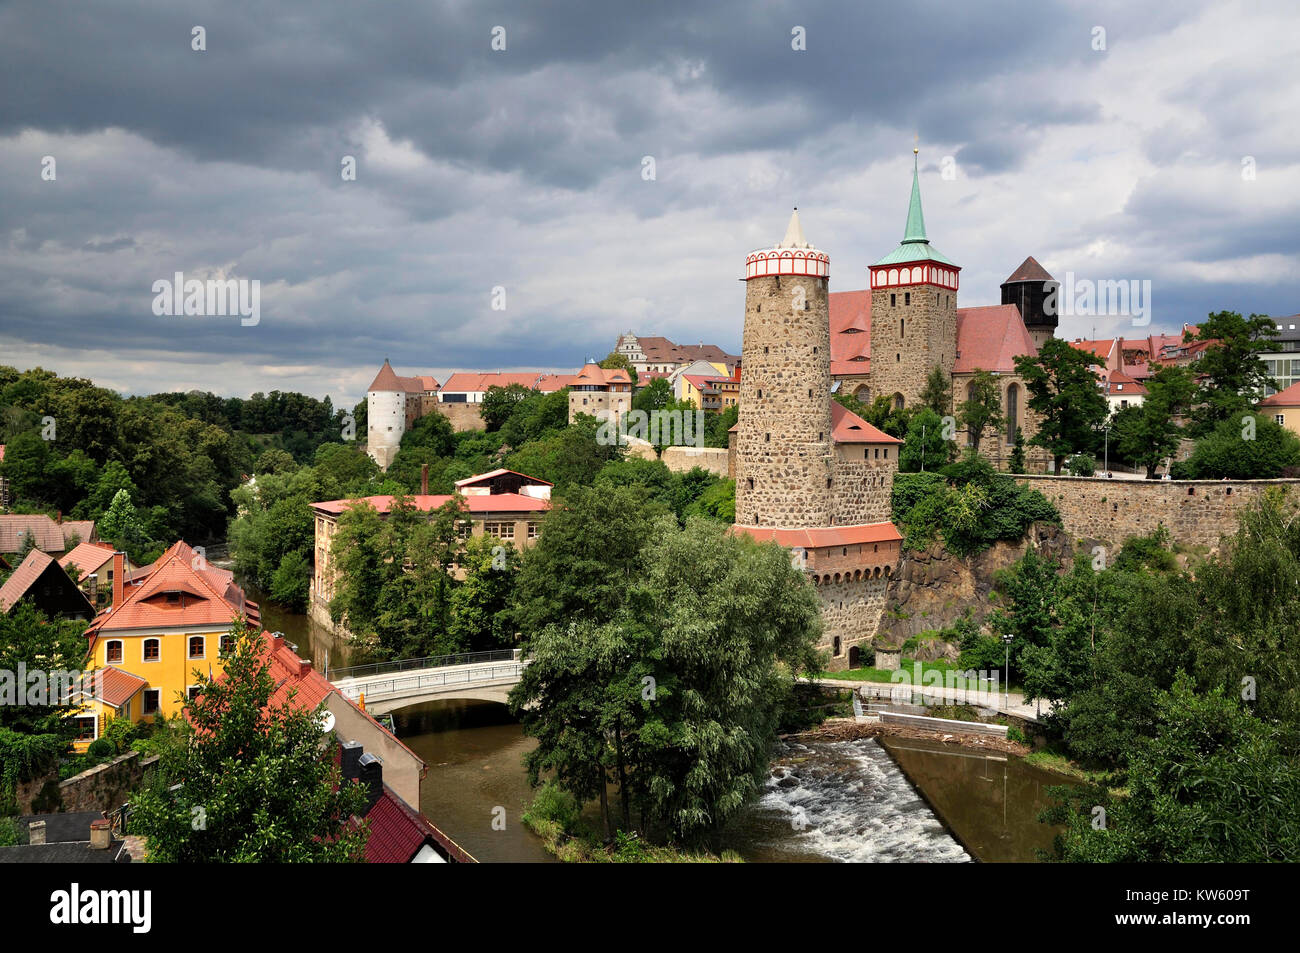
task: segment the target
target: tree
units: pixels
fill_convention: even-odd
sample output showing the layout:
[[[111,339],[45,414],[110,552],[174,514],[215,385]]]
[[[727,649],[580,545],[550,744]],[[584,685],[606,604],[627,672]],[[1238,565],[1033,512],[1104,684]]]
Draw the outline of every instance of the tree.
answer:
[[[486,427],[490,431],[499,430],[506,422],[519,404],[529,397],[532,391],[520,384],[512,383],[505,387],[495,386],[489,387],[483,397],[480,407],[480,411]]]
[[[511,706],[540,744],[525,759],[533,784],[545,773],[581,802],[599,799],[607,833],[630,826],[634,806],[644,830],[664,830],[677,840],[697,840],[715,833],[761,789],[779,716],[795,675],[818,664],[813,649],[820,632],[820,607],[814,590],[783,548],[729,535],[725,527],[697,519],[681,531],[668,522],[655,528],[628,597],[613,617],[602,621],[579,613],[561,617],[538,632],[530,647],[532,660],[511,696]],[[617,784],[621,811],[615,811],[604,794],[609,783]]]
[[[612,369],[621,368],[627,371],[633,385],[635,387],[638,377],[634,366],[627,356],[616,351],[611,351],[604,359],[600,361],[598,366],[604,369]]]
[[[1288,429],[1265,416],[1247,412],[1239,418],[1228,418],[1215,425],[1213,430],[1197,441],[1189,458],[1180,464],[1174,464],[1175,473],[1184,479],[1271,479],[1280,476],[1285,468],[1300,464],[1300,439]]]
[[[305,554],[300,551],[291,551],[283,555],[271,578],[270,595],[276,602],[298,612],[305,612],[312,575],[312,567]]]
[[[163,749],[157,781],[132,798],[132,830],[147,837],[151,862],[192,862],[345,862],[362,860],[367,831],[353,819],[367,809],[364,786],[343,781],[332,754],[339,740],[331,732],[322,747],[321,707],[312,712],[290,698],[273,704],[276,684],[270,673],[264,642],[257,629],[241,619],[230,628],[235,643],[221,679],[211,680],[200,671],[194,676],[202,692],[185,705],[184,744]]]
[[[951,378],[939,365],[932,367],[920,395],[922,403],[937,414],[942,416],[949,412],[952,406],[952,385]]]
[[[1041,416],[1039,429],[1029,442],[1046,449],[1053,455],[1055,473],[1060,474],[1065,455],[1090,448],[1094,430],[1106,418],[1108,407],[1092,368],[1094,357],[1058,338],[1049,338],[1042,346],[1036,356],[1022,355],[1015,358],[1016,371],[1024,381],[1029,397],[1027,407]]]
[[[99,529],[102,536],[122,548],[129,547],[144,540],[145,535],[128,492],[124,489],[117,491],[107,512],[100,522]]]
[[[457,560],[466,575],[450,594],[450,615],[447,633],[458,651],[479,651],[512,646],[515,640],[509,605],[519,565],[519,555],[512,545],[488,536],[470,537]]]
[[[1025,472],[1026,464],[1024,449],[1023,430],[1017,425],[1015,432],[1014,441],[1008,463],[1008,472],[1015,474],[1021,474]]]
[[[985,430],[992,430],[995,434],[1003,425],[1002,404],[998,378],[988,371],[976,370],[967,388],[967,399],[959,404],[957,417],[960,424],[967,430],[973,450],[977,453]]]
[[[1052,789],[1061,802],[1044,814],[1043,821],[1067,826],[1054,842],[1057,859],[1074,862],[1256,863],[1300,860],[1300,815],[1293,808],[1300,796],[1300,765],[1284,746],[1278,726],[1253,715],[1220,687],[1206,693],[1196,691],[1192,678],[1181,672],[1171,689],[1157,697],[1155,736],[1139,745],[1128,772],[1128,795],[1118,799],[1096,788],[1072,793],[1067,789]],[[1105,824],[1096,825],[1095,805],[1105,808]]]
[[[949,436],[945,436],[945,426],[941,417],[928,406],[915,413],[909,422],[905,441],[899,452],[899,471],[904,472],[916,472],[923,469],[936,470],[950,462],[955,450],[955,441]]]
[[[1186,412],[1192,401],[1196,386],[1194,379],[1187,369],[1170,365],[1161,367],[1147,383],[1147,396],[1140,405],[1123,408],[1114,415],[1112,426],[1116,451],[1119,456],[1145,468],[1147,479],[1155,479],[1157,467],[1177,451],[1183,431],[1174,418]]]
[[[632,409],[648,412],[662,409],[674,400],[673,393],[670,385],[665,378],[653,378],[648,384],[636,390],[632,402]]]
[[[652,502],[645,488],[633,486],[587,488],[574,486],[562,498],[554,499],[535,545],[524,552],[514,594],[514,622],[527,641],[549,624],[567,625],[573,619],[588,619],[600,624],[613,618],[624,601],[630,581],[636,576],[644,543],[656,525],[672,518],[666,506]]]
[[[1271,347],[1271,339],[1279,333],[1276,324],[1269,316],[1253,314],[1246,320],[1237,312],[1222,311],[1210,314],[1194,336],[1188,331],[1184,340],[1212,342],[1190,368],[1199,380],[1192,417],[1193,434],[1199,436],[1208,433],[1224,420],[1237,419],[1250,412],[1267,387],[1275,385],[1259,355]]]

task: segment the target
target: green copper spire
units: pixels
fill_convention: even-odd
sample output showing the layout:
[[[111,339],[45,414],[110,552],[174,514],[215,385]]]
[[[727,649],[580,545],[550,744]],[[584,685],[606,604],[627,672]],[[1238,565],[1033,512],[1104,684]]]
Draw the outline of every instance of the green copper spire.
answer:
[[[929,244],[925,229],[920,196],[918,160],[919,149],[914,148],[914,165],[912,189],[904,238],[898,247],[875,263],[872,267],[887,265],[931,261],[955,267],[958,267]]]
[[[903,243],[927,242],[922,210],[917,166],[919,149],[914,148],[914,171],[911,196],[907,221]]]

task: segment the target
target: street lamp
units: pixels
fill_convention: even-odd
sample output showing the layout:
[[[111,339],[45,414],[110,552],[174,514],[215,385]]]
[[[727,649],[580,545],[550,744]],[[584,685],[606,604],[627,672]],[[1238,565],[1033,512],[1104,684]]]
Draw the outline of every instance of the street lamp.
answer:
[[[1104,471],[1107,478],[1109,477],[1108,460],[1108,438],[1110,425],[1109,420],[1103,428],[1105,437],[1104,440]]]
[[[1005,695],[1004,710],[1009,710],[1009,651],[1013,636],[1010,634],[1004,634],[1003,639],[1006,651],[1006,657],[1004,671],[1004,687]]]

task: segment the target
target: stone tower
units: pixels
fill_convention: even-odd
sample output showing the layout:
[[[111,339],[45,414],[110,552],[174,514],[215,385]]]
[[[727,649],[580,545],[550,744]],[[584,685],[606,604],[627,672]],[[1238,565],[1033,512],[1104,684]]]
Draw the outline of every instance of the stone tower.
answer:
[[[746,301],[736,453],[736,524],[759,527],[829,526],[833,517],[832,483],[834,464],[830,399],[829,258],[805,240],[796,208],[784,238],[776,247],[751,253],[746,260]]]
[[[1045,341],[1053,337],[1059,322],[1057,293],[1060,285],[1031,255],[1001,284],[1001,304],[1015,304],[1021,315],[1027,330],[1036,347],[1041,348]]]
[[[871,396],[885,395],[906,407],[920,403],[921,394],[931,370],[938,365],[950,380],[956,358],[957,321],[956,302],[960,268],[929,245],[923,220],[916,155],[914,149],[914,174],[905,234],[899,247],[870,267],[871,297]]]

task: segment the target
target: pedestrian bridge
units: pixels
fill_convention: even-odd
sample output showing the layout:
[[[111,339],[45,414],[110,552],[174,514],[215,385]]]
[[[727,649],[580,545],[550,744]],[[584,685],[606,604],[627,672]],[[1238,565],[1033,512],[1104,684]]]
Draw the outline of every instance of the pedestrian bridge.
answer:
[[[445,699],[465,699],[507,703],[509,691],[518,681],[527,662],[521,659],[517,650],[496,651],[413,659],[340,669],[329,673],[330,680],[341,693],[354,701],[364,700],[364,707],[370,714],[383,714],[424,702]]]

